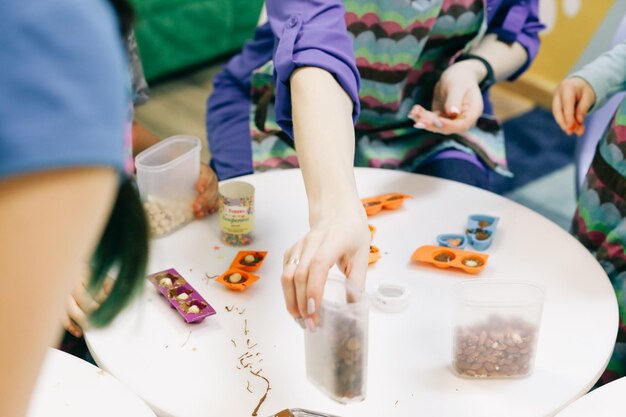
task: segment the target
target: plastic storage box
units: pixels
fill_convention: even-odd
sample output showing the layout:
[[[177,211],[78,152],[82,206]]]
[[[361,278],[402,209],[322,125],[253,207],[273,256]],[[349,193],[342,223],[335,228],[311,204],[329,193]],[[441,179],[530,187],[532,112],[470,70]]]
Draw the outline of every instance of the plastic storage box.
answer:
[[[316,386],[331,398],[342,403],[361,401],[365,399],[366,392],[368,342],[368,315],[369,303],[365,294],[354,289],[347,280],[338,276],[330,276],[327,280],[321,305],[317,311],[318,317],[318,326],[315,331],[305,330],[305,349],[307,377]]]
[[[192,204],[197,195],[195,188],[200,172],[200,156],[201,144],[200,139],[192,136],[179,135],[168,138],[145,150],[136,157],[137,181],[141,197],[149,220],[152,237],[161,237],[171,233],[193,220]]]
[[[543,288],[533,283],[517,281],[475,281],[457,284],[455,291],[455,309],[453,333],[453,369],[458,376],[473,378],[508,378],[523,377],[532,373],[535,357],[543,304],[545,295]]]

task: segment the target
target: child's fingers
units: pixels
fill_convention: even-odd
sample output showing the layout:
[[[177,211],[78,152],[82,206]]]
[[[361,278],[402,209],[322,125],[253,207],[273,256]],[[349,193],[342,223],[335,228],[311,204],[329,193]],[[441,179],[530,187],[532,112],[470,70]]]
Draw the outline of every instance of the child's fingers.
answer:
[[[445,106],[444,104],[445,113],[450,119],[454,119],[458,117],[461,113],[461,108],[463,104],[466,93],[466,89],[456,88],[451,88],[448,92],[447,96],[445,100]]]
[[[416,121],[419,119],[425,110],[423,107],[419,105],[414,105],[410,111],[409,110],[408,118],[413,120]]]
[[[442,119],[432,112],[428,112],[427,115],[432,126],[433,126],[437,129],[441,129],[443,126]]]
[[[204,191],[207,187],[209,183],[209,179],[207,176],[201,175],[200,175],[196,184],[196,191],[199,193],[203,193]]]
[[[482,106],[474,102],[466,101],[461,105],[460,112],[454,117],[449,117],[443,116],[438,118],[441,124],[436,131],[445,134],[461,134],[466,132],[474,126],[482,113]],[[435,111],[433,114],[440,116],[441,112]]]
[[[580,124],[582,124],[589,110],[593,104],[595,100],[595,96],[591,90],[592,89],[583,89],[581,96],[577,104],[576,109],[576,121]]]
[[[583,135],[586,129],[585,125],[583,124],[579,124],[575,132],[579,137]]]
[[[573,89],[569,88],[564,88],[561,93],[561,99],[562,103],[563,111],[564,122],[568,132],[568,134],[572,134],[572,127],[576,121],[575,116],[575,109],[577,100]]]
[[[85,313],[72,296],[70,296],[66,304],[67,315],[64,320],[64,326],[70,333],[76,337],[82,337],[82,332],[81,328],[86,322],[86,315]]]
[[[205,214],[210,214],[216,211],[218,203],[218,199],[217,184],[215,183],[208,188],[202,193],[200,193],[194,202],[192,207],[194,211],[197,218],[203,218]]]
[[[457,133],[458,134],[466,132],[472,127],[474,123],[469,120],[471,119],[465,118],[462,118],[454,120],[445,120],[445,130],[447,134]]]
[[[415,122],[414,127],[421,129],[426,129],[430,131],[439,131],[443,126],[442,119],[435,113],[422,108],[415,112],[412,118]]]
[[[205,211],[206,197],[204,193],[200,193],[194,202],[192,206],[192,208],[196,217],[196,218],[200,219],[204,217]]]
[[[196,184],[196,189],[198,193],[202,193],[206,190],[216,186],[217,182],[217,177],[211,168],[207,165],[202,164],[200,170],[199,178]]]
[[[562,103],[560,95],[560,90],[555,93],[552,104],[552,112],[555,119],[560,128],[564,131],[569,134],[568,129],[565,123],[564,115],[563,114]]]
[[[83,334],[81,328],[74,323],[70,318],[66,316],[63,320],[63,327],[71,334],[76,338],[80,338]]]
[[[415,127],[423,129],[426,128],[430,130],[433,129],[438,129],[442,127],[442,124],[440,119],[436,113],[427,110],[420,106],[414,106],[409,115],[409,118],[415,121]]]

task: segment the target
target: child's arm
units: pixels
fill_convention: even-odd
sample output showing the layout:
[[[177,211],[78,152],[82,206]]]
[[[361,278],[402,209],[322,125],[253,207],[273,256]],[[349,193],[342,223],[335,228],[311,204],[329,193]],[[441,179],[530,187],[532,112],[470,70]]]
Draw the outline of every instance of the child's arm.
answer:
[[[487,67],[477,59],[470,59],[457,62],[447,68],[436,85],[432,107],[432,112],[425,109],[419,105],[414,106],[408,116],[415,121],[415,127],[445,134],[463,133],[473,127],[483,112],[484,106],[482,94],[479,86],[481,82],[487,75]],[[529,58],[527,53],[522,44],[517,42],[510,44],[500,41],[495,34],[489,34],[472,50],[472,54],[482,57],[491,67],[496,81],[503,81],[508,79],[526,65]]]
[[[595,93],[596,99],[592,109],[598,108],[600,106],[613,95],[622,90],[626,89],[626,40],[618,45],[578,71],[571,74],[571,77],[578,77],[583,79],[591,86]]]
[[[584,132],[584,119],[587,113],[601,106],[606,100],[619,91],[626,89],[626,40],[578,71],[571,74],[558,87],[553,100],[553,113],[560,127],[568,134],[576,133],[580,135]]]
[[[71,289],[79,280],[82,265],[88,260],[103,229],[114,198],[118,180],[118,174],[111,168],[79,168],[50,170],[0,180],[0,246],[0,263],[3,267],[4,278],[0,307],[0,328],[4,337],[12,339],[0,348],[0,390],[9,400],[0,402],[0,416],[23,416],[47,347],[56,342],[65,300]],[[27,302],[17,295],[27,293]],[[49,204],[60,200],[64,204]],[[46,207],[44,216],[41,212],[41,207]]]

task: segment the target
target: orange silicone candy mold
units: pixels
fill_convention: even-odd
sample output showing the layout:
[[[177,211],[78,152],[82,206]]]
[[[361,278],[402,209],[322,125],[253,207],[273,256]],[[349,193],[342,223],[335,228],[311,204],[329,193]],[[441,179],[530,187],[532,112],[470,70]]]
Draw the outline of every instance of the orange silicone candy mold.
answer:
[[[237,269],[232,268],[217,278],[216,277],[216,281],[224,285],[228,288],[232,290],[239,291],[243,291],[255,282],[261,278],[255,275],[248,272]]]
[[[370,216],[374,215],[378,213],[382,210],[383,206],[381,201],[379,199],[375,198],[367,198],[361,200],[367,215]]]
[[[485,267],[487,263],[488,255],[453,248],[437,246],[422,246],[415,251],[411,257],[412,261],[430,263],[439,268],[455,268],[460,269],[469,274],[476,274],[482,271]]]
[[[408,195],[397,193],[387,193],[389,194],[384,194],[381,198],[383,202],[383,208],[386,209],[393,210],[397,209],[402,206],[405,199],[414,198]]]
[[[393,210],[397,209],[402,206],[405,199],[412,198],[412,196],[407,195],[399,193],[388,193],[368,198],[364,198],[361,200],[366,212],[369,217],[378,213],[383,209]]]
[[[239,251],[231,265],[231,269],[237,269],[250,272],[253,272],[258,270],[264,261],[267,255],[267,251]]]
[[[377,262],[381,257],[380,250],[375,246],[371,245],[369,254],[368,259],[368,265],[370,265]]]
[[[371,240],[373,240],[376,230],[377,229],[373,226],[368,224],[369,232],[370,230]]]

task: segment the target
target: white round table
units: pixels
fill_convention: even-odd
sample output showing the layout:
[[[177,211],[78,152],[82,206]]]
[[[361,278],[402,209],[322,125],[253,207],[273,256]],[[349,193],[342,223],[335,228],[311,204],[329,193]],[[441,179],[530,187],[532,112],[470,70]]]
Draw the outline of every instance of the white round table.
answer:
[[[216,216],[194,222],[168,237],[153,242],[149,273],[175,267],[218,312],[198,325],[187,325],[148,282],[144,293],[108,328],[86,333],[90,349],[99,365],[126,383],[163,416],[250,416],[266,389],[266,382],[241,367],[240,359],[248,350],[255,354],[253,367],[269,379],[271,388],[257,415],[266,417],[286,408],[300,407],[348,417],[413,416],[537,417],[550,415],[589,390],[604,368],[612,351],[617,328],[617,307],[613,289],[600,266],[583,246],[556,225],[528,209],[499,196],[455,182],[388,170],[356,169],[359,193],[363,198],[392,191],[414,195],[399,210],[383,212],[368,219],[377,229],[373,244],[381,249],[382,258],[369,269],[367,289],[372,292],[383,279],[402,281],[412,293],[410,307],[400,314],[387,314],[372,308],[370,318],[368,388],[366,401],[345,406],[328,399],[306,379],[303,334],[285,310],[280,283],[283,251],[308,230],[307,206],[301,173],[297,170],[280,171],[239,178],[256,186],[256,240],[246,249],[270,251],[259,273],[262,279],[243,292],[232,292],[207,277],[224,273],[239,249],[221,244]],[[518,279],[539,282],[547,288],[535,370],[529,378],[506,380],[474,380],[457,378],[451,371],[452,285],[467,279],[491,280]],[[459,272],[410,263],[410,254],[421,245],[434,244],[437,234],[464,232],[468,215],[478,213],[500,216],[487,268],[475,278]]]
[[[625,413],[624,399],[626,398],[626,376],[608,384],[604,385],[585,395],[574,402],[557,414],[557,417],[623,417]]]
[[[109,374],[85,361],[64,352],[54,349],[49,349],[42,368],[34,391],[30,403],[27,417],[107,417],[116,416],[155,417],[154,412],[137,396],[119,381]]]

